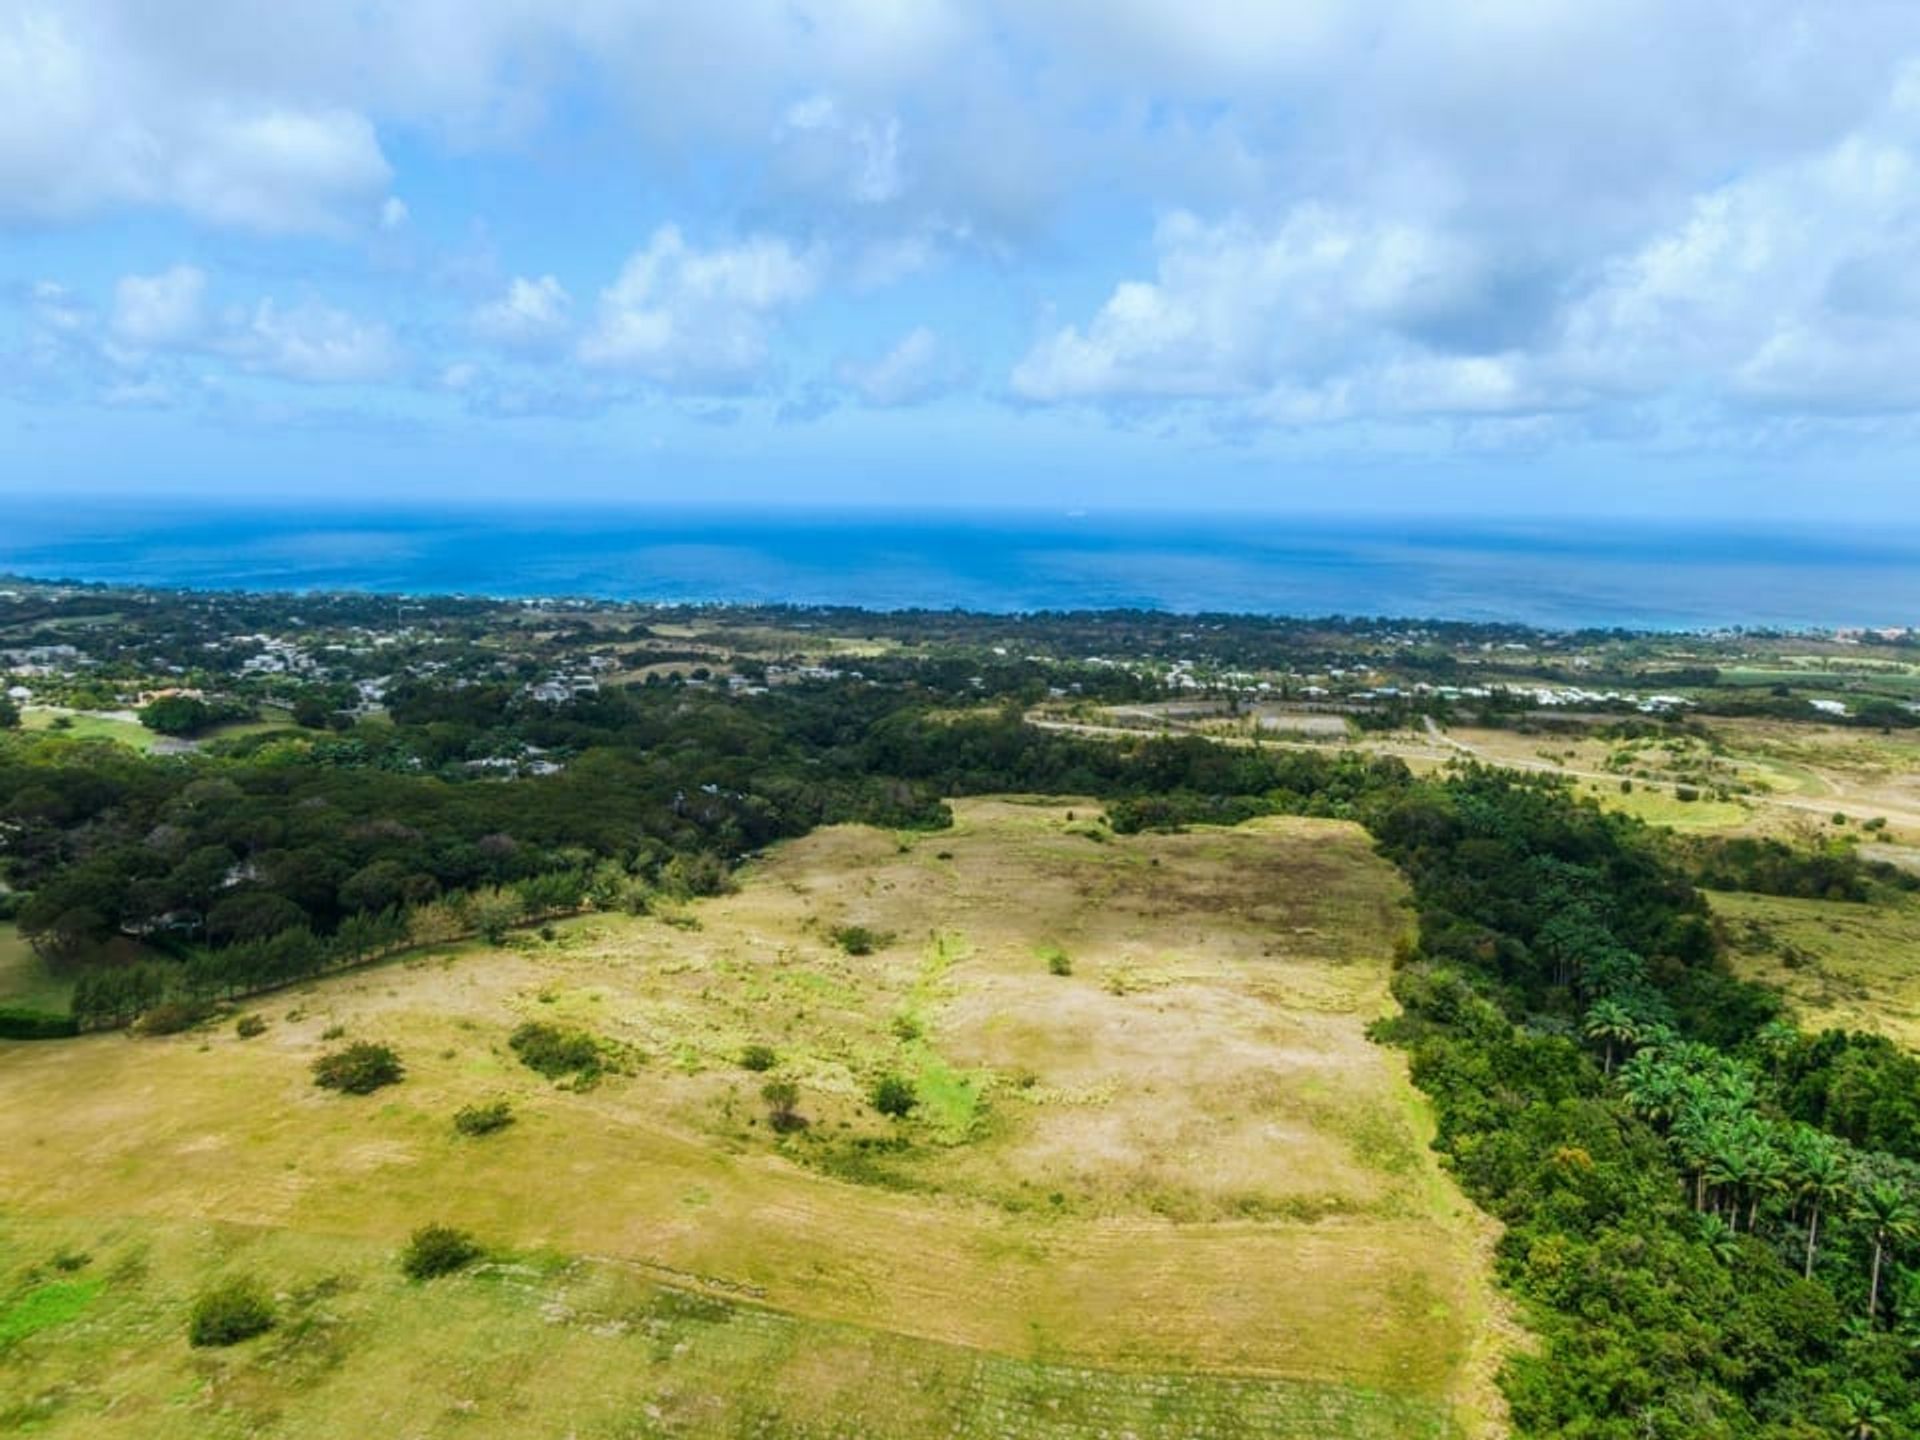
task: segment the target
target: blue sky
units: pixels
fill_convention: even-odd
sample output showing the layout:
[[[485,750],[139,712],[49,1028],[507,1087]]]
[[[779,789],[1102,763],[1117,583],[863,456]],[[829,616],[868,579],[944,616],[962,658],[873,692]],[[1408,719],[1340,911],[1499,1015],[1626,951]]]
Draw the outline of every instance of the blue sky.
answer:
[[[1241,508],[1519,515],[1592,513],[1908,519],[1920,402],[1920,10],[1908,4],[1293,3],[1118,0],[729,0],[709,5],[603,0],[423,0],[391,4],[0,0],[0,490],[835,505]]]

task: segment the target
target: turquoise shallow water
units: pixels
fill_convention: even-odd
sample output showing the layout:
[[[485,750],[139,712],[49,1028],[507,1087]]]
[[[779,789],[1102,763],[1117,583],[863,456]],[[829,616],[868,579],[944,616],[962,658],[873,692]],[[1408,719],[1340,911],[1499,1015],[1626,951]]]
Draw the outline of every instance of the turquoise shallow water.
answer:
[[[999,611],[1123,607],[1222,612],[1498,619],[1552,626],[1704,627],[1920,624],[1920,532],[1601,524],[1511,525],[1249,516],[701,512],[570,508],[457,509],[96,503],[31,498],[11,500],[0,517],[0,571],[26,576],[222,588],[573,595],[681,601],[721,600]]]

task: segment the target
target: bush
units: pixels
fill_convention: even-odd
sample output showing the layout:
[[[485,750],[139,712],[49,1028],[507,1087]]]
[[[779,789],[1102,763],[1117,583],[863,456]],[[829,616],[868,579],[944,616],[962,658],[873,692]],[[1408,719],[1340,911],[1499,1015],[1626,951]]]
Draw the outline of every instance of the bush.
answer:
[[[480,1136],[493,1133],[513,1123],[514,1119],[509,1101],[499,1099],[487,1103],[463,1107],[455,1113],[453,1124],[458,1133],[470,1136]]]
[[[777,1063],[777,1056],[772,1047],[762,1044],[750,1044],[742,1050],[739,1057],[739,1064],[743,1069],[757,1073],[771,1070]]]
[[[482,1256],[483,1250],[468,1232],[437,1224],[423,1227],[413,1232],[401,1258],[401,1269],[411,1279],[426,1280],[458,1271]]]
[[[78,1022],[71,1015],[62,1015],[25,1008],[0,1006],[0,1039],[24,1040],[65,1038],[78,1034]]]
[[[509,1044],[523,1064],[552,1080],[576,1073],[585,1076],[597,1074],[602,1066],[603,1054],[600,1040],[586,1032],[537,1021],[529,1021],[518,1027],[511,1035]]]
[[[178,1033],[192,1028],[208,1018],[212,1011],[211,1004],[205,1001],[174,1000],[162,1002],[147,1009],[133,1023],[131,1028],[135,1033],[148,1036],[162,1036]]]
[[[834,943],[846,953],[855,956],[866,956],[885,946],[892,938],[862,925],[845,925],[835,928],[831,933]]]
[[[274,1306],[255,1281],[245,1278],[236,1278],[200,1295],[193,1305],[189,1330],[190,1344],[195,1347],[223,1347],[235,1344],[265,1332],[276,1324]]]
[[[1055,976],[1070,976],[1073,971],[1071,959],[1064,950],[1057,946],[1051,945],[1042,948],[1041,953],[1046,962],[1049,973]]]
[[[776,1131],[785,1132],[801,1128],[805,1123],[796,1110],[799,1094],[797,1083],[787,1080],[774,1080],[766,1083],[761,1090],[761,1096],[769,1108],[769,1122]]]
[[[323,1088],[335,1089],[349,1094],[364,1095],[404,1078],[404,1067],[395,1052],[388,1046],[367,1042],[357,1042],[341,1050],[322,1057],[313,1064],[314,1083]]]
[[[873,1088],[870,1098],[874,1109],[880,1113],[894,1119],[904,1118],[917,1106],[917,1095],[911,1083],[896,1075],[888,1075],[881,1078]]]
[[[257,1037],[265,1032],[268,1027],[264,1018],[257,1014],[248,1013],[238,1018],[235,1025],[235,1031],[238,1037],[244,1039]]]

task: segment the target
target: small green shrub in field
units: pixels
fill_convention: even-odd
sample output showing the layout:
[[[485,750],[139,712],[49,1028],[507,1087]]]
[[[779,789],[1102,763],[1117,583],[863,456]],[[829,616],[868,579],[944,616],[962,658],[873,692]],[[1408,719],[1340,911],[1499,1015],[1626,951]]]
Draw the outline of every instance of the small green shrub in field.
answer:
[[[426,1280],[458,1271],[482,1256],[483,1250],[469,1233],[452,1227],[434,1224],[414,1230],[402,1255],[401,1268],[410,1279]]]
[[[896,1075],[886,1075],[878,1081],[871,1092],[870,1099],[875,1111],[894,1119],[905,1118],[918,1104],[916,1092],[910,1082]]]
[[[1067,953],[1056,944],[1041,947],[1041,956],[1046,962],[1049,973],[1056,976],[1071,976],[1073,967],[1071,960]]]
[[[761,1090],[761,1096],[769,1108],[769,1123],[774,1130],[783,1133],[802,1128],[806,1122],[797,1112],[799,1093],[797,1084],[789,1080],[774,1080],[766,1083]]]
[[[203,1293],[196,1299],[191,1313],[189,1337],[192,1346],[201,1348],[230,1346],[265,1332],[274,1325],[276,1318],[273,1305],[256,1281],[237,1277]]]
[[[320,1087],[338,1090],[350,1094],[363,1095],[399,1081],[404,1077],[404,1067],[395,1052],[389,1046],[362,1041],[322,1057],[313,1064],[314,1083]]]
[[[250,1013],[239,1017],[235,1025],[235,1031],[238,1037],[244,1039],[257,1037],[265,1032],[268,1027],[264,1018],[257,1014]]]
[[[738,1062],[743,1069],[758,1073],[773,1069],[777,1062],[776,1052],[770,1046],[763,1044],[750,1044],[741,1050]]]
[[[588,1032],[539,1021],[528,1021],[519,1026],[509,1038],[510,1046],[523,1064],[552,1080],[571,1074],[590,1076],[599,1073],[604,1059],[601,1042]]]
[[[203,1001],[163,1001],[148,1009],[136,1019],[131,1027],[135,1033],[147,1036],[163,1036],[182,1032],[199,1024],[211,1014],[212,1005]]]
[[[512,1124],[514,1119],[509,1102],[503,1098],[489,1102],[462,1107],[454,1116],[454,1127],[461,1135],[480,1136],[493,1133]]]
[[[836,928],[831,932],[834,943],[846,953],[855,956],[866,956],[887,945],[892,940],[892,935],[875,931],[863,925],[845,925]]]

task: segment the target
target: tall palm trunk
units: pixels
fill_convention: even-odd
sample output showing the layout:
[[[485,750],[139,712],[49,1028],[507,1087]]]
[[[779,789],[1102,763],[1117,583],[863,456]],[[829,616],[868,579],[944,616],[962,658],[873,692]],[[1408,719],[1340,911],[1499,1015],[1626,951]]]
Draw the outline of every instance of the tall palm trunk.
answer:
[[[1877,1299],[1883,1252],[1884,1234],[1876,1232],[1873,1248],[1870,1288],[1869,1315],[1870,1326],[1877,1317]]]
[[[1818,1229],[1820,1217],[1820,1206],[1817,1196],[1812,1203],[1806,1241],[1804,1278],[1810,1281],[1812,1278],[1816,1254]]]

